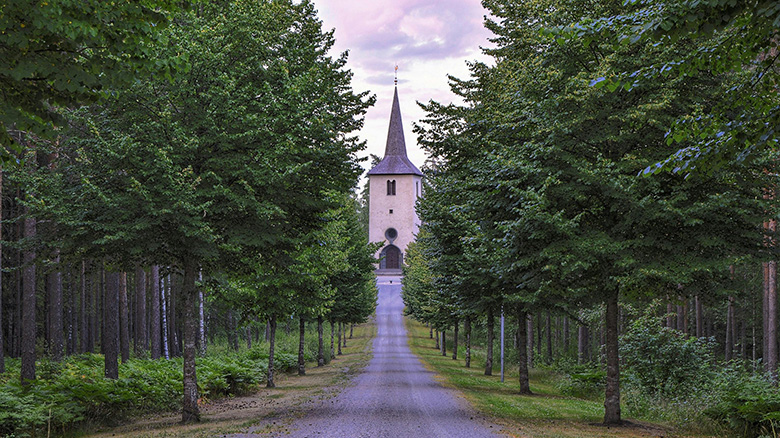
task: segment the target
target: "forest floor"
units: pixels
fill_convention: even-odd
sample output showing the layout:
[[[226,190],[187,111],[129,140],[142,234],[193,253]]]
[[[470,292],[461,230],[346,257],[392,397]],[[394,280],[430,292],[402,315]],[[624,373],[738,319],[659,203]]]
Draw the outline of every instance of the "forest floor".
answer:
[[[520,395],[516,370],[507,370],[504,383],[500,382],[500,364],[494,364],[493,376],[485,376],[483,365],[472,362],[472,368],[466,368],[461,352],[458,360],[452,360],[452,351],[442,357],[440,350],[434,347],[434,340],[429,338],[429,329],[407,317],[406,322],[409,335],[409,344],[413,353],[420,357],[427,368],[434,372],[441,383],[461,391],[466,399],[488,420],[502,426],[502,432],[508,436],[528,438],[639,438],[662,437],[703,437],[712,435],[689,434],[665,425],[628,419],[625,426],[608,428],[599,424],[603,417],[603,401],[586,400],[562,395],[555,386],[557,378],[551,371],[531,370],[531,389],[535,394],[530,396]]]
[[[81,436],[93,438],[123,437],[130,438],[158,438],[209,437],[222,436],[244,431],[251,428],[258,433],[281,433],[296,419],[308,412],[308,406],[335,397],[370,360],[372,340],[376,334],[376,324],[372,321],[366,324],[355,326],[353,338],[347,340],[347,348],[342,348],[343,354],[323,367],[316,367],[316,363],[308,363],[305,377],[294,374],[276,374],[276,388],[258,388],[257,392],[248,395],[210,401],[201,407],[201,423],[186,425],[180,425],[181,413],[168,413],[140,418],[121,426],[90,431]]]

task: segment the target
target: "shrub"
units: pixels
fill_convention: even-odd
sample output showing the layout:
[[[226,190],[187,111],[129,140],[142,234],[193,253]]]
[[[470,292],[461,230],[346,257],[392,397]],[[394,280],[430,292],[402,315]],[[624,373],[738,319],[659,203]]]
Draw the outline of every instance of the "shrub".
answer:
[[[690,337],[679,331],[661,326],[661,320],[654,315],[658,305],[657,301],[641,316],[631,323],[626,333],[621,337],[620,352],[626,378],[637,383],[649,394],[667,396],[673,396],[699,386],[712,378],[714,371],[712,365],[713,361],[714,339]]]
[[[606,372],[597,365],[592,363],[584,364],[577,364],[573,359],[564,359],[554,363],[555,370],[563,376],[556,384],[563,394],[576,397],[588,399],[596,399],[603,397],[603,393],[605,386]]]
[[[780,393],[772,384],[768,376],[751,372],[745,369],[738,364],[733,363],[716,377],[712,393],[713,405],[704,411],[705,414],[736,435],[745,437],[776,436],[780,433]]]

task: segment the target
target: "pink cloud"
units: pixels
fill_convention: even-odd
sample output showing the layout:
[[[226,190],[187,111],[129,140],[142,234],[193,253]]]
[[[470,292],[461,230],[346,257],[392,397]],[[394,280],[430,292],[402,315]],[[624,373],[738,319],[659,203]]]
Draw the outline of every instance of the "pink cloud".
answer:
[[[461,57],[484,41],[488,33],[482,26],[485,11],[478,0],[398,0],[394,1],[380,0],[349,1],[345,0],[316,0],[316,4],[327,27],[336,27],[337,47],[348,49],[357,56],[351,57],[368,70],[374,70],[381,63],[384,67],[400,59],[410,60],[423,57],[427,60]]]

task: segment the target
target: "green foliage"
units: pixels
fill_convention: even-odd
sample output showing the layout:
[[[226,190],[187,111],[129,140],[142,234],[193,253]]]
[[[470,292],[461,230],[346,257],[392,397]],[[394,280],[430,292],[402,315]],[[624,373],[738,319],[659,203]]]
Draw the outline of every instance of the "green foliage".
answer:
[[[629,0],[624,11],[603,17],[588,17],[577,22],[545,29],[557,41],[586,45],[609,45],[620,47],[646,44],[649,40],[656,46],[671,49],[673,55],[665,59],[647,63],[636,69],[617,64],[591,78],[591,85],[597,88],[605,86],[609,91],[641,89],[654,82],[679,79],[696,80],[706,77],[728,78],[730,83],[722,97],[711,105],[704,105],[682,114],[669,126],[665,141],[679,145],[679,149],[664,159],[646,167],[642,173],[648,175],[669,171],[685,174],[695,173],[706,174],[721,168],[763,157],[764,153],[776,148],[778,139],[775,127],[780,114],[775,95],[780,73],[775,64],[778,58],[776,35],[780,12],[776,2],[755,0],[728,1],[718,0]]]
[[[606,375],[605,371],[600,367],[593,363],[583,364],[577,364],[569,359],[556,363],[555,369],[561,374],[561,378],[556,385],[560,390],[562,394],[592,400],[597,399],[604,391]]]
[[[119,380],[104,379],[103,372],[104,360],[101,354],[84,354],[69,357],[59,364],[46,360],[39,362],[40,377],[27,388],[22,388],[18,383],[18,360],[9,360],[9,369],[0,382],[0,436],[24,436],[50,424],[57,430],[72,428],[85,421],[114,424],[130,416],[156,412],[170,412],[180,408],[182,387],[182,359],[163,360],[133,359],[120,365]],[[203,398],[209,399],[246,394],[254,390],[266,377],[268,353],[259,346],[252,349],[235,352],[226,351],[198,359],[198,377],[199,391]],[[276,368],[282,373],[297,369],[297,355],[293,348],[279,351],[275,355]]]
[[[749,437],[768,436],[777,436],[780,431],[780,393],[775,385],[765,375],[749,372],[736,365],[724,369],[716,378],[716,382],[713,386],[716,390],[712,395],[712,405],[704,411],[707,416],[715,420],[737,436]]]
[[[712,378],[713,372],[715,341],[711,339],[691,337],[677,330],[661,326],[662,318],[656,316],[660,301],[656,301],[654,305],[648,307],[644,314],[633,321],[625,334],[621,337],[620,352],[625,367],[624,374],[629,381],[635,381],[646,393],[667,397],[686,392],[693,388],[700,387]]]
[[[0,92],[4,97],[0,106],[0,143],[3,162],[8,160],[8,146],[18,150],[22,147],[9,131],[18,130],[34,133],[37,137],[54,135],[53,123],[62,122],[51,107],[71,107],[92,101],[111,88],[128,84],[151,72],[169,76],[182,63],[176,58],[159,58],[155,46],[168,44],[163,33],[170,20],[170,13],[178,8],[179,2],[160,0],[140,2],[107,2],[99,0],[63,0],[33,3],[17,0],[6,0],[0,7]]]

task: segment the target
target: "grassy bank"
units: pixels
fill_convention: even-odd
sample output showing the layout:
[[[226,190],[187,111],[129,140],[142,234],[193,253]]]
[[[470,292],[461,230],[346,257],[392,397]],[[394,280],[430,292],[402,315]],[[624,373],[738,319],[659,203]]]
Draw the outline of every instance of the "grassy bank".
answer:
[[[500,382],[500,364],[495,362],[493,376],[484,376],[483,361],[472,360],[472,368],[465,368],[462,347],[457,360],[452,360],[452,350],[445,357],[434,347],[435,341],[429,338],[429,330],[417,322],[407,318],[407,329],[409,333],[409,343],[412,351],[420,357],[429,369],[437,373],[445,384],[450,385],[461,391],[477,410],[502,426],[509,436],[541,438],[574,437],[578,438],[603,437],[638,437],[703,436],[681,434],[664,425],[629,419],[630,423],[626,427],[608,428],[598,425],[602,420],[604,410],[602,401],[582,399],[563,395],[557,387],[559,377],[549,370],[531,370],[531,389],[534,395],[528,396],[519,395],[517,369],[505,369],[505,383]]]

